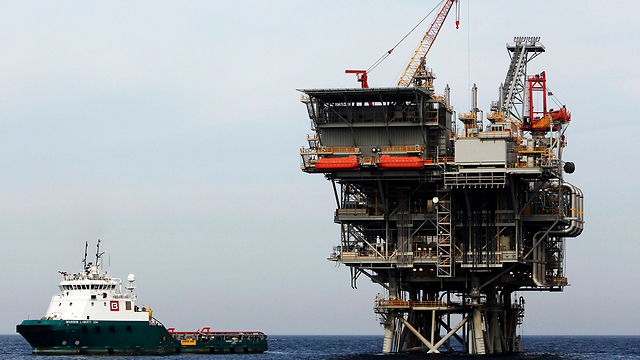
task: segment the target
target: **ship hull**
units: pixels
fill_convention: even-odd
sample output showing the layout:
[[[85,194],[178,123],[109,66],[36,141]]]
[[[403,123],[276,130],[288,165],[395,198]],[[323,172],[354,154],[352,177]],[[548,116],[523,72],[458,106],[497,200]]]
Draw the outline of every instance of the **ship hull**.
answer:
[[[86,320],[67,321],[63,320],[25,320],[15,329],[31,344],[33,353],[50,354],[159,354],[180,352],[180,344],[174,340],[163,325],[151,325],[146,321],[108,321]]]
[[[147,321],[62,320],[25,320],[15,328],[29,343],[32,347],[32,352],[38,354],[99,354],[103,355],[134,354],[206,353],[212,354],[251,353],[260,353],[268,350],[266,336],[259,337],[254,334],[224,333],[170,333],[163,325],[152,325]]]

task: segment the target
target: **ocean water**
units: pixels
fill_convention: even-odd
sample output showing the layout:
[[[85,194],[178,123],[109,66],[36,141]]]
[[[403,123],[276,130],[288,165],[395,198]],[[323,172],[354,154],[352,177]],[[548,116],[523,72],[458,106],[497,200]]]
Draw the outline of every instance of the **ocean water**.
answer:
[[[380,355],[383,336],[299,336],[275,335],[269,336],[269,351],[261,354],[231,355],[199,355],[193,354],[183,355],[145,356],[72,356],[34,355],[26,341],[18,335],[0,335],[0,359],[85,359],[89,360],[108,359],[133,359],[140,360],[166,358],[170,360],[191,360],[210,359],[229,360],[238,359],[247,360],[298,359],[305,360],[310,359],[361,360],[373,359],[378,360],[457,359],[524,359],[529,360],[542,359],[546,360],[559,359],[640,359],[640,336],[523,336],[525,352],[520,354],[495,356],[473,356],[461,354],[426,355],[420,354]]]

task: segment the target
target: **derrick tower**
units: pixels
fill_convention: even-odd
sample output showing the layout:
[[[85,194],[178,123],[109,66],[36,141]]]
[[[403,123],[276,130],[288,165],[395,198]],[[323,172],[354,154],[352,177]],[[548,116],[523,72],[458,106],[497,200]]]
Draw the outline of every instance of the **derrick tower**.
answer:
[[[583,228],[582,191],[563,180],[563,172],[574,172],[574,165],[561,160],[570,115],[564,107],[555,111],[546,109],[546,74],[526,76],[526,63],[545,49],[537,38],[519,37],[507,46],[512,59],[505,82],[500,88],[500,97],[485,118],[477,106],[475,85],[473,107],[470,113],[458,116],[464,126],[457,132],[447,86],[444,96],[436,95],[431,85],[390,88],[318,89],[300,90],[315,132],[307,137],[309,145],[300,151],[302,172],[323,174],[333,184],[337,206],[333,221],[341,227],[341,239],[328,259],[351,267],[352,287],[362,274],[382,286],[383,291],[374,301],[374,312],[379,315],[385,334],[382,352],[419,351],[434,353],[457,348],[472,354],[515,352],[522,350],[516,330],[524,315],[524,300],[513,297],[516,291],[562,291],[568,282],[563,272],[564,238],[578,236]],[[540,109],[533,94],[544,90],[544,107]]]

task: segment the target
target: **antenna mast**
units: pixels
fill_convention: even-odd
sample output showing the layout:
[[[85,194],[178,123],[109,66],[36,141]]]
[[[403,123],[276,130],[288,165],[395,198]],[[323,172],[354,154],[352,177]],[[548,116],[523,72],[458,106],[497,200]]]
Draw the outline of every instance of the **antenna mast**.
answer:
[[[101,240],[99,238],[97,242],[96,255],[96,266],[99,270],[100,268],[100,259],[104,252],[100,253],[99,250]]]
[[[87,264],[87,253],[88,247],[88,243],[86,240],[85,245],[84,257],[83,262],[84,268],[86,268]]]

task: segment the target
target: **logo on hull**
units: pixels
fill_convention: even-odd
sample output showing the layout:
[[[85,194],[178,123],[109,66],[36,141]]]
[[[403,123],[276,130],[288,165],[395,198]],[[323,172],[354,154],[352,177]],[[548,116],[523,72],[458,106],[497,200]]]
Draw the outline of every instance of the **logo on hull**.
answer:
[[[113,311],[119,311],[119,301],[110,301],[110,310]]]

